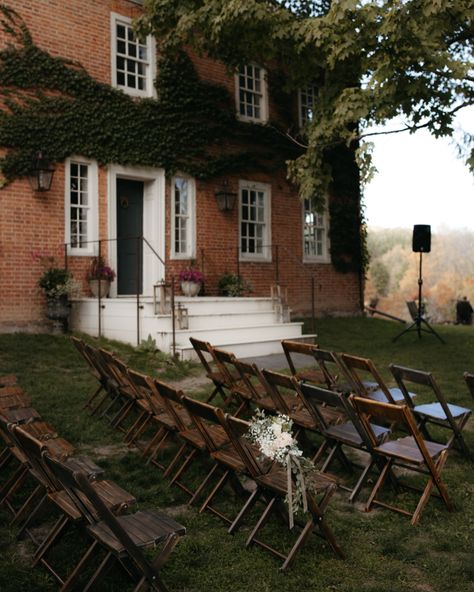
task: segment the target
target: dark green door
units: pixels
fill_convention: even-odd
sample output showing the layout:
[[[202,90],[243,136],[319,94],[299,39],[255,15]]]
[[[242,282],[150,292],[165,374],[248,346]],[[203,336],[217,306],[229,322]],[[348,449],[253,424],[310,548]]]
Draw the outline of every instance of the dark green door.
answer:
[[[137,293],[142,293],[143,279],[142,241],[137,239],[143,235],[143,204],[144,182],[117,178],[117,283],[117,290],[119,295],[128,295]]]

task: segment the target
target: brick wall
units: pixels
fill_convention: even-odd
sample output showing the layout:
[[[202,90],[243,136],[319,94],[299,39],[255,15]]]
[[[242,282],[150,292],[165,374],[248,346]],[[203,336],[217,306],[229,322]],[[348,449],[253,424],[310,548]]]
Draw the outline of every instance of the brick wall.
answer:
[[[45,299],[36,284],[42,271],[40,263],[31,256],[35,250],[55,256],[59,266],[64,260],[64,169],[62,163],[57,163],[52,189],[46,194],[33,194],[26,180],[18,180],[0,191],[0,276],[2,283],[2,296],[0,302],[0,330],[44,326]],[[24,18],[36,44],[55,55],[75,60],[81,63],[91,75],[104,82],[110,83],[110,11],[133,17],[139,8],[126,0],[97,1],[93,0],[8,0],[8,4]],[[358,278],[353,274],[339,274],[328,264],[302,266],[301,206],[294,189],[288,184],[283,170],[279,176],[245,175],[240,177],[271,184],[272,243],[286,246],[279,249],[279,278],[288,288],[292,309],[308,312],[311,306],[311,276],[315,277],[316,308],[319,313],[336,312],[351,313],[359,310]],[[214,194],[222,179],[209,182],[197,182],[197,262],[199,266],[203,263],[206,280],[206,294],[217,293],[217,280],[224,272],[237,272],[238,210],[223,212],[218,210]],[[239,272],[253,285],[254,294],[267,296],[277,273],[274,250],[272,262],[259,263],[240,262]],[[200,76],[225,85],[234,93],[234,80],[228,77],[223,65],[201,58],[193,57]],[[107,169],[99,168],[99,238],[107,239]],[[176,273],[189,263],[169,260],[170,242],[169,230],[170,190],[167,180],[166,260],[168,273]],[[67,260],[76,278],[83,281],[86,291],[85,278],[90,259],[77,257]],[[229,177],[230,186],[237,191],[238,177]],[[0,48],[8,41],[0,35]]]

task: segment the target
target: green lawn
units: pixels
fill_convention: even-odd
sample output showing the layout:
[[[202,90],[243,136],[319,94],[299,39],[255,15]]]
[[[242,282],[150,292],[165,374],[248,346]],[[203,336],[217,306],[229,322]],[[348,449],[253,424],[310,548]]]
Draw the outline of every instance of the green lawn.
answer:
[[[82,452],[86,452],[105,468],[107,477],[116,481],[135,495],[141,508],[157,506],[170,512],[187,527],[187,534],[180,542],[163,570],[163,577],[170,590],[175,592],[240,591],[276,592],[319,591],[355,592],[406,591],[434,592],[474,590],[474,466],[454,451],[450,453],[443,475],[456,506],[455,512],[449,514],[437,499],[431,500],[423,513],[419,527],[411,527],[408,518],[380,509],[365,514],[362,502],[351,507],[343,490],[333,498],[327,516],[348,558],[338,561],[320,537],[313,537],[300,554],[293,569],[285,574],[278,571],[279,561],[260,548],[244,548],[250,522],[231,538],[218,518],[186,506],[187,497],[178,489],[168,486],[159,470],[146,466],[138,453],[123,446],[120,435],[100,419],[90,417],[81,407],[96,385],[81,359],[66,336],[16,334],[0,336],[0,374],[14,373],[42,416]],[[340,318],[317,320],[320,347],[371,357],[387,379],[387,365],[392,362],[433,371],[449,401],[471,407],[473,402],[462,379],[463,370],[474,371],[474,328],[462,326],[435,327],[446,341],[444,346],[433,335],[424,335],[420,341],[415,333],[407,334],[394,344],[391,339],[403,328],[400,324],[376,319]],[[57,590],[56,584],[42,568],[31,568],[32,545],[27,541],[16,542],[15,531],[7,526],[9,514],[0,510],[0,592]],[[116,351],[132,367],[172,380],[198,373],[192,364],[176,365],[164,356],[105,341],[105,346]],[[100,590],[128,590],[125,579],[116,579],[112,575]],[[271,520],[266,536],[286,538],[285,528]],[[474,421],[471,417],[465,433],[468,444],[474,452]],[[230,494],[225,503],[232,512],[240,508]],[[64,548],[75,549],[72,531],[64,541]]]

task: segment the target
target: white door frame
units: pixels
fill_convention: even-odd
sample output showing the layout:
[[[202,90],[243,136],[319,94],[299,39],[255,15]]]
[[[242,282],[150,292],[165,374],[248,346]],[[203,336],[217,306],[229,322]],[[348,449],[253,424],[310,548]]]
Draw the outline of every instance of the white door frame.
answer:
[[[118,165],[111,165],[108,169],[108,217],[109,239],[117,239],[117,218],[116,214],[117,202],[116,188],[117,178],[144,181],[143,212],[143,235],[163,261],[165,260],[165,173],[163,169],[144,167],[129,167]],[[144,243],[143,250],[143,296],[153,296],[153,284],[165,277],[165,267],[149,247]],[[117,271],[117,240],[111,240],[109,246],[109,259],[111,267]],[[112,282],[110,296],[117,297],[117,282]]]

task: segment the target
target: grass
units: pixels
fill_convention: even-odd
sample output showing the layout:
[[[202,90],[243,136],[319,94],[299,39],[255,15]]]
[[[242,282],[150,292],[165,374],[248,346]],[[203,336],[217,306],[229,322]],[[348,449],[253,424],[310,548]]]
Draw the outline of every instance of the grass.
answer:
[[[362,504],[350,505],[343,490],[334,497],[327,517],[348,558],[338,561],[320,538],[314,536],[302,550],[293,569],[288,573],[278,572],[279,562],[260,548],[245,549],[244,543],[250,524],[231,538],[217,517],[186,507],[187,499],[179,489],[169,487],[158,470],[146,466],[136,452],[123,448],[120,436],[102,420],[90,417],[81,407],[96,385],[66,336],[14,334],[0,336],[0,374],[14,372],[44,418],[81,451],[90,454],[106,471],[106,475],[134,493],[141,508],[157,506],[167,510],[187,527],[187,534],[180,542],[163,570],[163,577],[171,591],[184,592],[270,591],[359,592],[401,591],[441,592],[449,588],[461,592],[474,590],[473,544],[474,510],[474,474],[472,465],[455,451],[451,452],[443,476],[456,506],[455,512],[449,514],[437,499],[429,502],[417,527],[411,527],[408,518],[381,509],[365,514]],[[387,366],[391,362],[433,371],[449,401],[472,407],[472,400],[462,380],[463,370],[474,371],[474,331],[472,327],[458,326],[435,327],[447,344],[441,344],[433,335],[424,335],[420,341],[415,333],[408,333],[393,344],[392,339],[403,328],[399,324],[377,319],[340,318],[317,320],[320,347],[371,357],[385,376],[389,378]],[[56,583],[40,568],[31,568],[32,547],[25,541],[15,541],[15,531],[7,526],[9,514],[0,511],[0,590],[4,592],[57,590]],[[197,372],[193,364],[177,365],[162,355],[110,342],[105,344],[135,368],[173,380]],[[125,579],[116,580],[112,575],[101,587],[103,591],[127,589]],[[285,529],[272,520],[264,531],[266,537],[286,537]],[[468,444],[474,451],[474,421],[471,417],[465,432]],[[231,496],[224,503],[235,511],[238,507]]]

